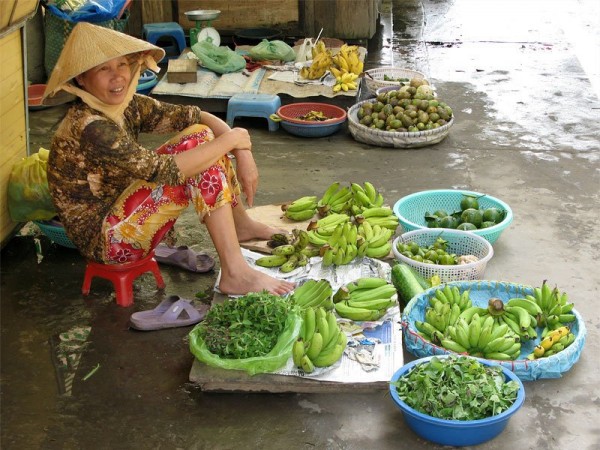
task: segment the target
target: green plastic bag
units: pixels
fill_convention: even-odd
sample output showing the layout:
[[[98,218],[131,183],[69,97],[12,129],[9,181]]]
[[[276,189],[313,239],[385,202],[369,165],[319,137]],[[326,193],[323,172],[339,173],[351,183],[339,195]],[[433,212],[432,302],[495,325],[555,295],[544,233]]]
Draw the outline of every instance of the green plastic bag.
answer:
[[[295,61],[296,55],[293,49],[283,41],[279,40],[270,41],[263,39],[261,43],[250,49],[249,53],[252,58],[256,60],[281,60],[286,62]]]
[[[208,41],[202,41],[193,45],[192,48],[193,53],[200,59],[202,66],[214,72],[221,74],[235,72],[243,70],[246,66],[246,61],[243,56],[224,46],[218,47]]]
[[[49,151],[41,147],[38,152],[18,162],[13,166],[9,180],[8,187],[8,208],[11,219],[15,222],[24,222],[40,220],[49,220],[57,215],[48,187],[46,170]]]
[[[292,310],[287,317],[284,330],[280,336],[274,347],[266,356],[241,359],[230,359],[222,358],[209,351],[203,339],[200,335],[200,330],[201,324],[197,325],[189,334],[190,342],[190,349],[193,355],[200,361],[210,366],[226,369],[246,371],[249,375],[253,375],[261,373],[272,373],[284,367],[291,356],[293,345],[299,334],[302,322],[302,318],[296,310]]]

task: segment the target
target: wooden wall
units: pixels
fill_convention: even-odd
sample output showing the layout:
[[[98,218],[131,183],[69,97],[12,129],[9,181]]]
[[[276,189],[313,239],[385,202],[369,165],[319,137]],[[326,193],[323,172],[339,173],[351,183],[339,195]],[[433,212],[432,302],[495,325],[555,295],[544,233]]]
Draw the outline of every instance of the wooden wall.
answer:
[[[4,242],[12,233],[17,225],[9,217],[7,202],[7,190],[8,182],[13,165],[27,155],[26,114],[24,87],[23,50],[22,46],[21,29],[18,29],[0,38],[0,52],[3,56],[3,61],[0,67],[0,203],[0,241]]]
[[[323,36],[342,39],[369,39],[375,35],[378,18],[378,9],[380,0],[302,0],[300,4],[303,30],[306,36],[317,36],[323,27]]]

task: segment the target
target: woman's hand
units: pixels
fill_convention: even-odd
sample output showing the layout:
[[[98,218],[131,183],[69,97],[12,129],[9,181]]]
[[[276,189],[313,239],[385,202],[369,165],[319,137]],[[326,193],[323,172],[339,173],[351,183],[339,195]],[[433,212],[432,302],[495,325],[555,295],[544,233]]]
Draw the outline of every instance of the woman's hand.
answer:
[[[258,177],[259,179],[258,170],[255,161],[251,152],[247,150],[239,150],[232,152],[236,158],[236,171],[238,180],[241,184],[242,190],[246,197],[246,202],[249,208],[253,206],[254,197],[256,193],[258,185]]]

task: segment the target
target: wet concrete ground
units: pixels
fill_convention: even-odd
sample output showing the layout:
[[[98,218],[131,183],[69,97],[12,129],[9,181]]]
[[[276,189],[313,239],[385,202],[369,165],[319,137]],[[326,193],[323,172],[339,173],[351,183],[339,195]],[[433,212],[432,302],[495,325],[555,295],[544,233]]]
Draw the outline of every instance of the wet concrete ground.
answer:
[[[426,1],[396,0],[382,4],[380,33],[369,43],[368,68],[391,64],[424,72],[455,111],[456,122],[447,138],[436,146],[415,150],[396,150],[373,147],[355,142],[345,128],[334,136],[317,140],[293,137],[282,130],[271,134],[261,120],[247,119],[236,123],[250,128],[261,176],[257,205],[281,202],[324,190],[332,181],[373,181],[391,205],[403,195],[426,189],[461,188],[489,193],[506,201],[514,211],[514,222],[495,245],[495,255],[488,265],[485,278],[537,285],[545,279],[568,292],[585,322],[589,334],[581,358],[562,378],[526,382],[526,402],[500,437],[479,447],[483,449],[592,449],[600,446],[600,429],[597,420],[600,403],[598,349],[600,318],[596,305],[600,279],[595,265],[600,247],[597,232],[600,179],[600,111],[597,64],[599,11],[595,1]],[[110,285],[95,279],[90,297],[81,296],[84,262],[78,253],[42,239],[43,259],[38,261],[32,237],[15,237],[3,248],[1,256],[1,447],[8,449],[94,449],[98,448],[215,449],[259,448],[338,449],[436,448],[409,430],[385,391],[369,394],[207,394],[187,381],[193,359],[187,348],[186,328],[143,333],[127,329],[131,312],[150,309],[170,293],[186,297],[212,290],[217,272],[198,276],[163,266],[166,291],[156,291],[151,276],[145,274],[136,284],[135,305],[129,309],[116,306]],[[49,341],[75,327],[90,327],[90,334],[75,373],[70,395],[60,393]],[[65,109],[58,107],[30,113],[31,149],[49,145],[51,133]],[[206,234],[189,213],[176,224],[181,243],[216,254]],[[148,146],[160,144],[165,138],[143,137]],[[85,382],[81,379],[99,364],[101,368]]]

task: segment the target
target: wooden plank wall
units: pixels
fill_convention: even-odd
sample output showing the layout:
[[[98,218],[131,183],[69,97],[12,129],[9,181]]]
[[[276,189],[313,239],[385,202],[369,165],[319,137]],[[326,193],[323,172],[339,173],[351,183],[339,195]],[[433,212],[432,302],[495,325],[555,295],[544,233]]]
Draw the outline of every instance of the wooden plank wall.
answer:
[[[33,14],[37,8],[38,0],[0,0],[0,32],[7,27],[17,25]]]
[[[287,26],[297,27],[299,16],[298,0],[239,0],[235,1],[215,0],[177,0],[178,21],[186,31],[195,26],[195,22],[189,21],[185,15],[185,12],[197,10],[221,10],[221,15],[211,25],[220,32],[233,32],[241,29],[254,28],[265,28]]]
[[[300,3],[301,7],[302,27],[306,36],[316,37],[323,27],[323,37],[345,39],[369,39],[375,35],[378,18],[378,7],[380,0],[302,0]]]
[[[18,29],[0,39],[0,52],[3,56],[3,61],[0,67],[0,130],[1,134],[0,147],[0,241],[4,241],[13,231],[16,225],[9,217],[7,202],[7,187],[11,171],[14,164],[27,156],[26,141],[26,114],[23,70],[23,54],[21,34],[22,30]]]

